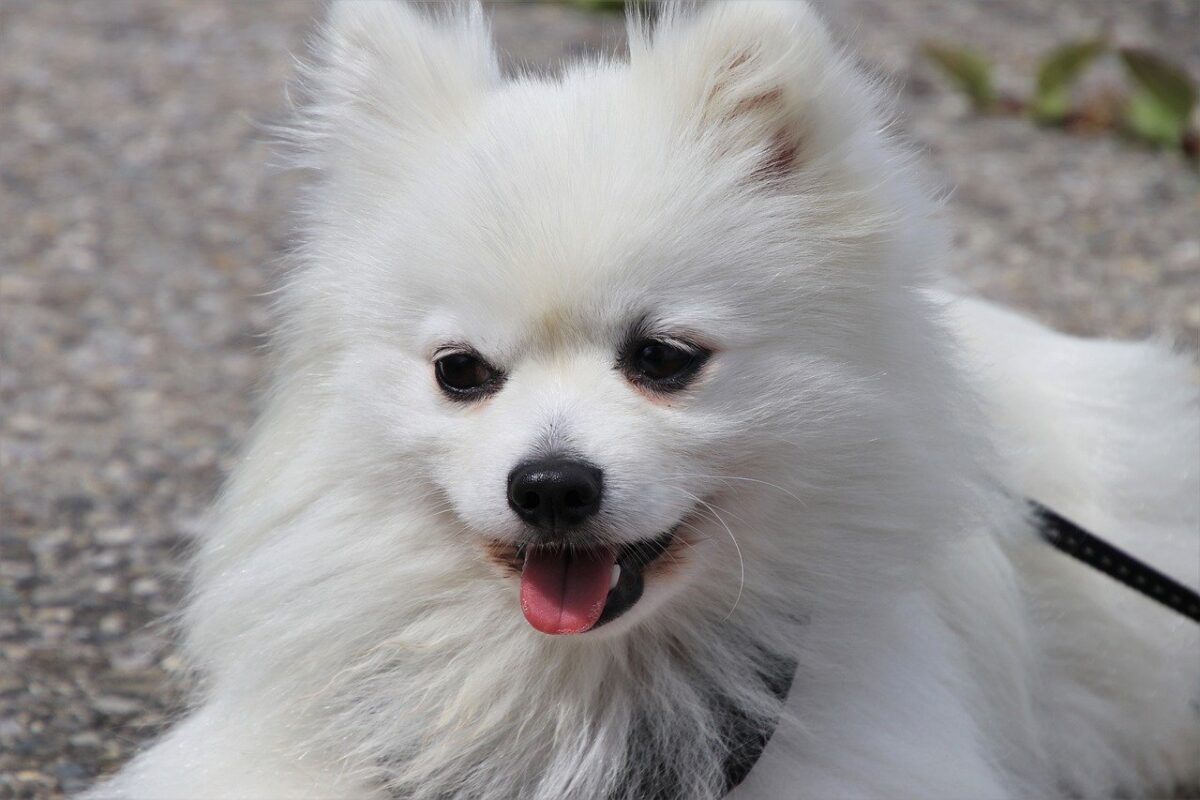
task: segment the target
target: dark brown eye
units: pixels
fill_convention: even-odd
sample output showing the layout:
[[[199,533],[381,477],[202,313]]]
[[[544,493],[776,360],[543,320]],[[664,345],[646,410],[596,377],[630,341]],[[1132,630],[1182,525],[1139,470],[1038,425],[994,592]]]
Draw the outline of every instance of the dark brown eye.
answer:
[[[438,358],[435,363],[435,371],[438,382],[443,391],[453,399],[467,400],[474,399],[490,394],[498,389],[504,375],[475,354],[459,352],[449,354]]]
[[[660,391],[674,391],[684,388],[696,375],[709,357],[709,352],[696,346],[651,339],[637,341],[630,349],[625,360],[625,368],[632,380]]]

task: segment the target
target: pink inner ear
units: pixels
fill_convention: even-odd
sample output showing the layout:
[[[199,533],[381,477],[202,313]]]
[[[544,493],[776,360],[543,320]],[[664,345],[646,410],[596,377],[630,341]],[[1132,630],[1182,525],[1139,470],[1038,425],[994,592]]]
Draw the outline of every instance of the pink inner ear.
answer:
[[[786,100],[783,88],[766,89],[736,101],[731,97],[728,85],[719,81],[709,93],[707,105],[716,110],[723,106],[729,109],[712,120],[712,124],[719,125],[747,116],[756,116],[762,119],[763,138],[769,140],[764,160],[754,174],[756,179],[778,179],[786,176],[795,168],[800,148],[800,138],[797,131],[789,129],[789,115],[785,106]],[[747,55],[742,55],[733,61],[725,71],[728,76],[752,59]]]
[[[784,95],[781,89],[776,88],[745,99],[737,103],[730,116],[759,113],[768,118],[777,117],[780,127],[771,137],[771,144],[767,151],[767,156],[755,174],[761,178],[779,178],[785,176],[794,168],[799,149],[799,142],[794,133],[786,128],[786,114],[777,108],[784,103]],[[776,107],[776,113],[772,113],[772,107]]]
[[[792,172],[795,167],[799,150],[799,142],[785,130],[777,133],[773,139],[771,148],[759,171],[759,176],[773,178],[780,178]]]

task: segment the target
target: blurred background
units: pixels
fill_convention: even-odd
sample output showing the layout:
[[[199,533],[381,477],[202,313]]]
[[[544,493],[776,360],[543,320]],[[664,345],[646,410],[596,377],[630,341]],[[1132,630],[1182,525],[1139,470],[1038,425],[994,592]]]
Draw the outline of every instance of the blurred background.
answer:
[[[202,528],[204,514],[250,423],[270,319],[268,292],[292,237],[287,208],[303,176],[272,171],[263,127],[285,116],[285,85],[323,4],[306,0],[0,0],[0,798],[59,797],[122,763],[178,709],[188,678],[162,619],[177,606],[187,537]],[[1200,3],[1190,0],[830,0],[822,6],[840,36],[895,90],[899,130],[921,154],[921,173],[932,190],[948,196],[943,217],[956,248],[951,269],[964,284],[1070,332],[1124,337],[1167,336],[1194,353],[1200,348],[1200,182],[1186,135],[1171,137],[1172,92],[1200,73]],[[623,46],[623,19],[601,0],[569,3],[497,3],[490,6],[506,65],[540,70],[584,52],[616,52]],[[1130,76],[1137,65],[1120,46],[1169,65],[1166,81],[1167,106],[1128,117],[1129,103],[1154,103]],[[1048,78],[1036,83],[1045,55],[1065,44]],[[1108,50],[1087,44],[1102,34]]]

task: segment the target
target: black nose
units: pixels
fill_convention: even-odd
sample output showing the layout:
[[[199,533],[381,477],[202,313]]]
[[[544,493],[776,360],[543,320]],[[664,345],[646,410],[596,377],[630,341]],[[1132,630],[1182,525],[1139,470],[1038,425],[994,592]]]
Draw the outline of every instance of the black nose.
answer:
[[[580,461],[557,458],[522,463],[512,471],[508,478],[508,502],[513,511],[524,521],[539,528],[552,531],[579,525],[599,510],[602,490],[602,473],[598,468]]]

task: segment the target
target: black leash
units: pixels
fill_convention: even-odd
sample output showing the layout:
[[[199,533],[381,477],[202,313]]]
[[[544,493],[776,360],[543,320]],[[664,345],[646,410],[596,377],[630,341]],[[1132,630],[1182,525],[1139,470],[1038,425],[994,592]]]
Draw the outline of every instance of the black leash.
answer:
[[[1103,573],[1195,622],[1200,623],[1200,594],[1096,536],[1038,502],[1029,500],[1040,537],[1055,548]]]

